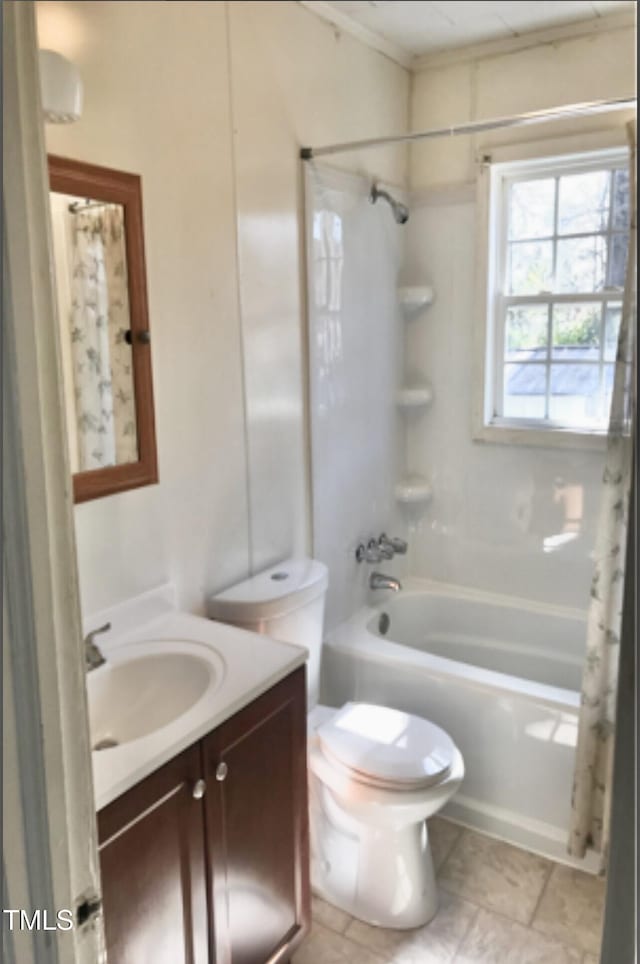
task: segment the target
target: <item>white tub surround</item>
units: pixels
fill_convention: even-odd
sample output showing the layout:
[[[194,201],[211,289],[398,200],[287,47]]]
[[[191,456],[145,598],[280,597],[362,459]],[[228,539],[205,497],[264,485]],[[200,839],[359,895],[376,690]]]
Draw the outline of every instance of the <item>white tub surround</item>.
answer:
[[[325,643],[323,701],[340,707],[347,699],[384,704],[428,719],[448,732],[464,757],[466,774],[460,791],[443,811],[451,818],[557,860],[591,870],[597,867],[592,853],[583,861],[569,860],[566,849],[579,703],[579,686],[584,650],[585,617],[582,612],[416,580],[405,580],[404,590],[372,607],[366,607],[332,633]]]
[[[373,179],[346,174],[314,163],[305,165],[309,351],[309,409],[313,478],[313,554],[327,565],[330,573],[325,624],[331,630],[365,602],[370,566],[354,564],[355,547],[384,531],[394,535],[404,535],[401,513],[394,499],[394,485],[404,470],[404,417],[396,402],[402,385],[401,348],[404,332],[398,282],[407,225],[397,224],[387,203],[368,201]],[[386,573],[402,578],[403,562],[386,563]],[[402,190],[391,186],[391,195],[403,201]]]
[[[413,201],[407,229],[407,274],[432,277],[438,296],[425,314],[425,322],[405,324],[406,352],[417,375],[429,382],[433,395],[430,407],[419,417],[406,418],[407,474],[425,477],[433,488],[433,497],[423,516],[414,518],[410,533],[410,571],[413,576],[564,606],[586,606],[592,570],[591,558],[604,463],[603,453],[593,450],[538,448],[477,442],[472,439],[473,388],[479,349],[474,346],[477,325],[473,282],[478,249],[475,237],[477,211],[473,197],[452,201],[445,192],[432,192],[428,203]]]
[[[158,672],[174,671],[183,660],[190,676],[202,675],[201,692],[188,708],[167,724],[114,747],[92,752],[95,804],[98,811],[156,769],[219,725],[304,663],[308,657],[306,649],[233,627],[176,611],[174,587],[165,586],[120,605],[96,614],[85,621],[85,633],[110,621],[113,629],[95,638],[107,663],[88,674],[89,707],[98,741],[107,735],[101,713],[94,713],[103,689],[108,685],[108,675],[124,663],[149,658],[149,680],[139,677],[140,689],[136,697],[138,712],[153,712],[148,704],[145,710],[145,688],[153,685],[154,659]],[[176,691],[180,681],[176,675]]]

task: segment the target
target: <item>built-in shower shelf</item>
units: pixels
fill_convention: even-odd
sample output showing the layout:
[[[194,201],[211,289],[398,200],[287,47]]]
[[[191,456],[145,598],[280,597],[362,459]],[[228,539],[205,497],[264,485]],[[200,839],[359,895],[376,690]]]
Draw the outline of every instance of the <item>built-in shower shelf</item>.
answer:
[[[425,383],[421,385],[409,385],[402,388],[398,391],[396,399],[398,407],[403,411],[408,413],[428,407],[432,401],[433,395],[431,387]]]
[[[430,484],[424,477],[417,475],[411,475],[399,481],[395,487],[395,496],[398,502],[409,505],[415,505],[428,503],[432,497],[432,490]]]
[[[398,296],[400,304],[406,317],[411,317],[432,303],[434,298],[434,292],[432,287],[428,286],[407,286],[398,288]]]

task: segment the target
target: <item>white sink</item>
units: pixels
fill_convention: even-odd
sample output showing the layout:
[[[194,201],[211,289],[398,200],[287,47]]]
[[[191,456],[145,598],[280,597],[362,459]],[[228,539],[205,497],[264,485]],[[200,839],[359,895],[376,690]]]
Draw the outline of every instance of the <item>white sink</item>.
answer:
[[[174,588],[167,585],[93,615],[85,622],[85,632],[110,621],[113,628],[97,639],[107,663],[87,673],[87,683],[95,806],[98,811],[235,714],[246,705],[306,661],[306,650],[231,626],[175,610]]]
[[[149,735],[173,723],[194,708],[203,698],[211,696],[220,686],[224,677],[225,662],[215,650],[184,641],[164,641],[158,642],[150,641],[122,646],[108,656],[105,664],[89,673],[87,679],[91,743],[94,751],[106,751]]]

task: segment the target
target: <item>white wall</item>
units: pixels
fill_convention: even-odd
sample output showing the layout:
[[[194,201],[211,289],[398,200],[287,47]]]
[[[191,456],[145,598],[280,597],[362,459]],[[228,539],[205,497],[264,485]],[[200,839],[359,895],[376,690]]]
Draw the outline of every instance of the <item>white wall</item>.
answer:
[[[47,126],[47,147],[55,153],[141,174],[142,186],[160,484],[76,506],[76,533],[83,609],[89,613],[172,577],[178,583],[182,604],[193,609],[200,607],[205,589],[246,574],[248,567],[248,523],[245,478],[246,462],[234,237],[233,177],[230,138],[227,52],[224,7],[220,4],[127,2],[41,3],[48,18],[41,22],[41,42],[73,57],[82,73],[86,104],[81,122],[67,126]],[[63,36],[47,39],[47,19],[52,20],[55,6],[69,22]]]
[[[415,196],[409,229],[407,277],[414,282],[432,282],[437,299],[420,322],[408,327],[408,353],[433,384],[434,405],[410,427],[408,438],[409,469],[427,475],[433,481],[434,499],[412,539],[411,572],[464,585],[586,608],[591,574],[591,559],[603,462],[603,452],[509,446],[471,441],[471,395],[474,373],[475,278],[475,154],[497,144],[624,125],[624,115],[611,115],[515,131],[503,130],[480,138],[462,138],[424,143],[411,149],[411,183]],[[416,129],[634,93],[634,36],[628,28],[561,42],[550,42],[528,49],[452,63],[445,57],[414,77],[412,126]],[[583,503],[579,538],[554,551],[545,551],[544,539],[563,532],[567,492]]]
[[[547,31],[545,42],[501,53],[491,44],[484,55],[480,46],[474,59],[464,59],[464,50],[434,57],[431,66],[413,75],[411,125],[416,130],[509,115],[595,100],[635,95],[635,33],[630,20],[627,26],[609,30],[604,19],[598,32],[567,39],[554,40],[554,31]],[[411,186],[414,191],[435,186],[475,180],[475,156],[479,150],[495,145],[555,137],[560,134],[605,129],[610,126],[622,126],[629,116],[619,113],[516,129],[506,128],[478,135],[423,141],[412,146],[410,162]]]
[[[84,613],[102,608],[170,577],[177,582],[182,606],[200,611],[206,591],[222,587],[279,557],[308,548],[309,529],[304,412],[302,254],[299,144],[404,128],[407,118],[409,86],[408,73],[293,3],[145,2],[71,2],[44,0],[38,4],[40,43],[74,59],[82,72],[86,106],[80,123],[46,129],[49,151],[142,175],[160,484],[77,506],[76,532]],[[386,151],[371,158],[351,157],[348,163],[399,181],[405,174],[403,153]]]

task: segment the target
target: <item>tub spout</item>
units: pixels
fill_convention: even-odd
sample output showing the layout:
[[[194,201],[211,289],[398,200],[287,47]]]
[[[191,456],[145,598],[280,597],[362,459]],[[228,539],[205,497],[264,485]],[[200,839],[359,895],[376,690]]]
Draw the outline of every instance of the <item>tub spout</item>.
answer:
[[[381,589],[387,589],[396,592],[400,591],[402,587],[400,581],[394,578],[378,572],[374,572],[370,574],[369,585],[372,590]]]

